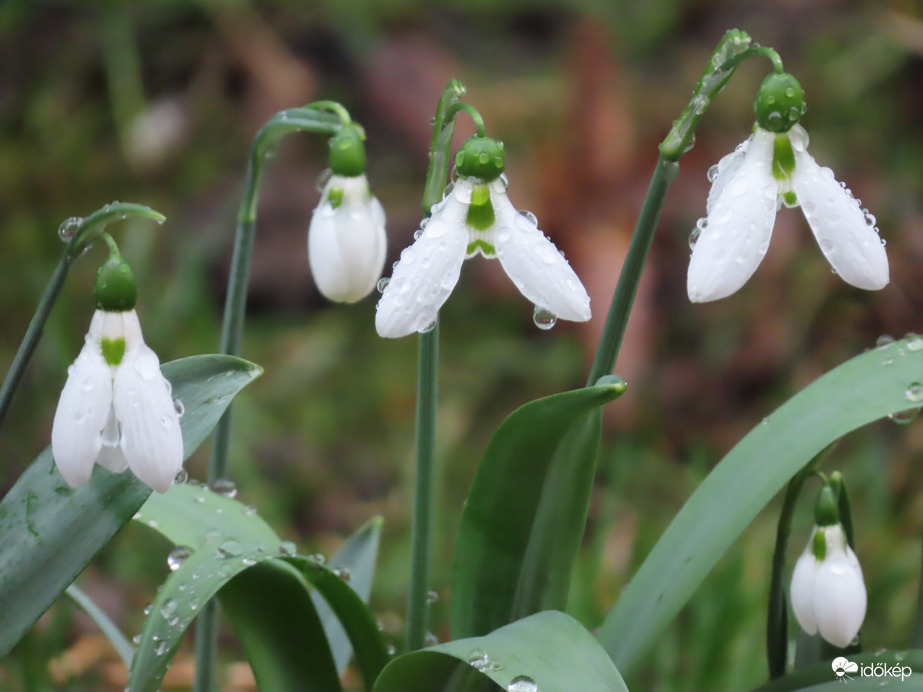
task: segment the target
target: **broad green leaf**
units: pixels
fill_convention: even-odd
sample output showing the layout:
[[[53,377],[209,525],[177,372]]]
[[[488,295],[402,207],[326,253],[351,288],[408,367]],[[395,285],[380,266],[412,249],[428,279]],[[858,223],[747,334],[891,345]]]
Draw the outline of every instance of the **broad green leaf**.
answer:
[[[501,425],[488,446],[465,504],[456,540],[452,579],[451,628],[455,638],[481,635],[539,611],[565,607],[572,567],[582,539],[600,439],[601,406],[623,394],[626,384],[619,378],[605,377],[595,386],[563,393],[530,402],[512,413]]]
[[[372,585],[379,546],[382,523],[382,517],[376,517],[370,521],[350,536],[327,563],[333,569],[345,570],[350,576],[348,583],[364,603],[368,603]],[[341,677],[344,673],[352,654],[352,647],[346,634],[335,613],[319,594],[312,592],[311,596],[324,627],[335,660],[337,671]]]
[[[338,574],[354,579],[367,598],[381,521],[373,521],[345,543],[338,556],[345,563],[338,567],[331,559],[332,570],[311,559],[293,556],[295,545],[281,541],[252,508],[196,484],[176,485],[163,495],[152,495],[135,518],[187,550],[172,554],[175,564],[180,553],[188,554],[162,588],[146,619],[131,675],[131,690],[157,689],[184,632],[203,604],[216,593],[240,640],[261,689],[339,690],[339,674],[328,640],[336,622],[345,641],[345,659],[355,647],[358,665],[369,686],[389,658],[374,617],[357,594]],[[323,623],[311,598],[320,593],[327,618]]]
[[[921,405],[923,374],[923,338],[913,337],[874,349],[848,361],[805,388],[758,425],[715,467],[684,505],[641,566],[606,619],[598,636],[601,642],[622,672],[630,670],[662,633],[732,543],[790,478],[831,442],[870,422]]]
[[[65,592],[85,613],[91,617],[116,650],[126,667],[130,666],[134,648],[121,631],[101,609],[79,588],[74,583],[67,587]]]
[[[272,529],[256,512],[254,508],[214,492],[204,485],[190,482],[173,486],[164,494],[152,494],[133,518],[139,522],[155,530],[177,545],[187,547],[193,550],[208,546],[216,548],[227,540],[234,541],[239,549],[254,550],[259,547],[270,553],[278,552],[281,540]],[[292,545],[291,554],[295,552]]]
[[[270,554],[260,547],[246,549],[239,543],[228,538],[217,547],[206,546],[190,554],[167,579],[151,606],[130,670],[129,687],[133,692],[157,690],[183,635],[203,604],[216,594],[236,631],[261,689],[288,689],[330,691],[339,689],[338,673],[321,623],[309,595],[309,584],[321,593],[343,626],[355,651],[360,670],[370,686],[388,659],[384,641],[372,614],[358,596],[340,576],[313,559]]]
[[[847,660],[857,664],[859,669],[841,677],[836,675],[829,661],[802,671],[795,672],[772,681],[753,692],[832,692],[846,690],[850,692],[866,692],[877,691],[883,688],[904,691],[923,691],[923,650],[907,650],[905,651],[886,651],[846,656]],[[894,674],[883,674],[886,669]]]
[[[457,640],[400,656],[385,667],[374,687],[374,692],[448,691],[459,692],[486,689],[485,679],[510,692],[627,692],[627,688],[617,670],[593,636],[574,619],[558,611],[545,611],[515,622],[484,636]]]
[[[90,560],[135,513],[152,491],[128,471],[117,475],[97,466],[89,483],[75,490],[70,489],[57,471],[49,448],[26,470],[0,504],[0,619],[0,658],[13,647],[25,631],[51,604],[84,568]],[[192,454],[210,432],[236,393],[263,371],[257,366],[234,356],[209,355],[191,357],[164,364],[162,370],[173,385],[173,395],[186,406],[181,422],[186,457]]]

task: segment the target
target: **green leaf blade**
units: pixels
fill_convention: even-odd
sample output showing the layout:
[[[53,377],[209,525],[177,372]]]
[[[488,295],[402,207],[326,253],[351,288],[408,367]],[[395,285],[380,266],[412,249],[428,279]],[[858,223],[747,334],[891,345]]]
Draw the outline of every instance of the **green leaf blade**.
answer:
[[[374,692],[437,692],[441,690],[479,690],[487,678],[505,691],[516,679],[532,681],[540,692],[573,692],[577,691],[610,692],[627,692],[627,687],[612,662],[590,633],[571,617],[556,611],[545,611],[505,626],[485,636],[457,640],[400,656],[385,668],[375,685]]]
[[[795,473],[832,442],[865,424],[920,404],[907,399],[907,387],[923,377],[923,351],[907,347],[912,340],[903,340],[862,354],[832,370],[790,399],[748,434],[720,462],[687,501],[643,563],[602,625],[598,638],[622,672],[631,669],[656,640],[695,591],[718,560],[752,520]]]
[[[612,377],[612,382],[547,397],[524,405],[503,422],[488,446],[465,505],[457,535],[452,578],[451,629],[455,638],[481,635],[533,613],[565,606],[571,571],[582,537],[599,445],[601,407],[624,392],[624,382]]]
[[[89,483],[74,490],[70,489],[57,471],[49,448],[44,451],[22,475],[0,503],[0,613],[0,657],[8,653],[24,633],[79,574],[93,557],[131,518],[151,493],[151,489],[128,472],[114,474],[97,466]],[[263,371],[258,366],[236,357],[209,355],[192,357],[164,364],[162,370],[173,385],[173,395],[184,402],[186,413],[181,420],[186,457],[190,456],[207,436],[235,394]]]

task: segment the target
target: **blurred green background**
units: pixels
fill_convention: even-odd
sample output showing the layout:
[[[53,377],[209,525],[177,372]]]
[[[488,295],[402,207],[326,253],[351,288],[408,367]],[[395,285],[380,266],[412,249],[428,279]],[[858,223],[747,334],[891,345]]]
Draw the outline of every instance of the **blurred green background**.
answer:
[[[667,202],[616,371],[629,381],[629,393],[610,407],[585,549],[575,576],[571,612],[593,629],[686,497],[735,442],[798,389],[883,336],[923,330],[923,214],[923,10],[918,2],[618,0],[613,2],[354,0],[238,2],[6,2],[0,7],[0,363],[7,368],[62,249],[55,229],[65,217],[86,214],[114,199],[148,204],[169,217],[164,227],[112,228],[140,283],[139,312],[147,341],[164,360],[217,350],[228,262],[249,141],[273,112],[319,99],[339,99],[368,131],[369,179],[388,212],[391,262],[417,229],[434,103],[450,76],[463,80],[491,135],[506,141],[512,203],[537,213],[541,227],[567,254],[592,295],[594,316],[589,325],[560,324],[547,334],[533,327],[529,306],[493,262],[470,261],[442,315],[436,556],[432,631],[446,638],[452,542],[462,503],[487,440],[507,413],[532,398],[582,385],[657,152],[656,145],[679,113],[720,35],[735,25],[778,51],[806,90],[811,152],[875,212],[891,259],[891,285],[876,295],[852,289],[831,273],[797,209],[779,212],[773,244],[759,271],[740,293],[716,304],[690,306],[684,293],[689,233],[705,209],[707,169],[751,133],[754,91],[770,65],[762,60],[745,64],[705,117]],[[327,144],[305,135],[284,140],[263,182],[243,354],[267,371],[238,401],[230,467],[242,498],[304,552],[331,552],[370,516],[387,520],[372,608],[399,647],[408,567],[416,339],[382,340],[373,332],[374,296],[354,306],[334,306],[319,297],[308,271],[305,238]],[[865,638],[869,649],[905,646],[917,597],[923,498],[920,476],[923,424],[880,422],[847,438],[824,468],[842,468],[852,493],[869,596]],[[765,680],[765,603],[777,503],[747,530],[628,683],[632,690],[744,690]],[[73,269],[0,438],[0,494],[48,443],[55,402],[90,321],[92,275],[105,253],[95,248]],[[86,618],[63,602],[52,609],[0,667],[0,689],[121,690],[126,674]],[[131,636],[139,630],[144,606],[166,574],[167,545],[131,525],[97,558],[79,582]],[[221,635],[228,689],[253,689],[230,630]],[[186,643],[163,687],[183,690],[191,679],[191,642]],[[810,500],[796,518],[790,565],[808,537]],[[187,464],[192,478],[205,478],[206,448]],[[463,118],[456,142],[473,131]]]

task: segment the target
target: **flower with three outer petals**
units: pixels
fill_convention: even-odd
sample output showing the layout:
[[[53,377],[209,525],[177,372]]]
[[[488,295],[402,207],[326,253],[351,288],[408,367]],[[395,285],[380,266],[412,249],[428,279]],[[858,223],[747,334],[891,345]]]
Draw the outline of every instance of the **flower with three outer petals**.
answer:
[[[819,166],[807,151],[808,137],[804,129],[796,123],[803,109],[803,93],[793,77],[784,74],[769,76],[761,88],[757,103],[758,124],[753,135],[708,172],[713,184],[707,202],[707,217],[698,221],[699,235],[695,243],[688,271],[687,288],[691,302],[705,302],[719,299],[735,293],[753,274],[768,249],[776,212],[781,204],[791,207],[800,205],[823,253],[835,271],[848,283],[866,290],[881,290],[889,281],[888,259],[873,218],[843,185],[836,182],[832,170]]]
[[[826,526],[816,526],[807,547],[796,563],[792,576],[790,590],[792,608],[801,628],[811,635],[819,632],[824,639],[840,648],[847,647],[856,637],[864,620],[867,604],[867,596],[860,565],[855,554],[848,544],[842,526],[838,523]]]
[[[335,302],[354,303],[368,295],[376,285],[383,269],[386,253],[385,213],[379,201],[372,195],[365,174],[366,157],[363,141],[365,135],[359,126],[348,122],[329,140],[329,159],[331,175],[324,185],[320,202],[313,213],[308,234],[308,254],[310,266],[319,290],[327,298]]]
[[[72,488],[89,481],[95,462],[116,473],[130,468],[138,478],[158,492],[167,491],[182,467],[184,451],[178,411],[171,394],[171,386],[161,372],[158,357],[144,342],[134,305],[136,292],[130,270],[120,256],[114,255],[100,268],[94,290],[99,309],[94,314],[81,352],[68,370],[68,377],[57,406],[52,429],[52,451],[58,470]]]
[[[308,257],[313,276],[320,292],[331,301],[350,303],[359,301],[371,292],[381,275],[386,255],[385,213],[379,201],[372,195],[365,175],[344,176],[333,174],[325,184],[320,203],[313,213],[308,234]]]
[[[480,253],[486,258],[497,258],[519,291],[536,306],[536,315],[545,315],[549,322],[556,317],[572,321],[587,321],[590,317],[589,297],[580,281],[560,252],[538,228],[534,216],[518,213],[507,197],[502,144],[488,137],[474,136],[463,145],[456,158],[458,178],[439,203],[433,207],[431,217],[423,223],[414,243],[403,252],[377,306],[376,328],[380,336],[394,338],[429,330],[435,322],[439,311],[458,281],[463,261]]]

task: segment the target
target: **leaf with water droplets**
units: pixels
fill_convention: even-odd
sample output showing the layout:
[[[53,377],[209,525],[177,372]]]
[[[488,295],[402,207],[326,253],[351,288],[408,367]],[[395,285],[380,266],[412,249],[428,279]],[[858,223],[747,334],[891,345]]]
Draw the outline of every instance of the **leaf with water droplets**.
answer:
[[[487,448],[466,501],[456,539],[450,604],[452,637],[481,635],[534,612],[565,607],[572,567],[582,540],[600,438],[600,408],[626,391],[622,379],[608,376],[595,386],[554,395],[525,404],[503,422]]]
[[[122,526],[132,518],[152,491],[129,472],[119,474],[97,467],[88,483],[74,490],[68,488],[55,468],[50,449],[46,449],[24,473],[0,503],[0,600],[4,605],[0,610],[0,657],[6,654],[20,637]],[[262,372],[258,366],[236,357],[214,355],[187,358],[164,364],[161,371],[173,384],[174,394],[186,403],[187,411],[181,422],[185,454],[190,456],[208,435],[236,393]]]
[[[486,680],[491,681],[507,692],[627,692],[627,688],[618,671],[590,632],[568,615],[555,611],[545,611],[505,626],[485,636],[451,641],[398,657],[386,666],[374,686],[374,692],[405,692],[409,690],[451,690],[487,689]]]
[[[696,590],[711,569],[764,506],[813,457],[832,442],[869,423],[908,408],[907,392],[923,370],[923,352],[908,349],[913,337],[899,341],[880,340],[880,345],[832,370],[794,396],[756,427],[725,456],[687,501],[638,570],[607,617],[598,638],[621,670],[626,671],[636,665]]]

